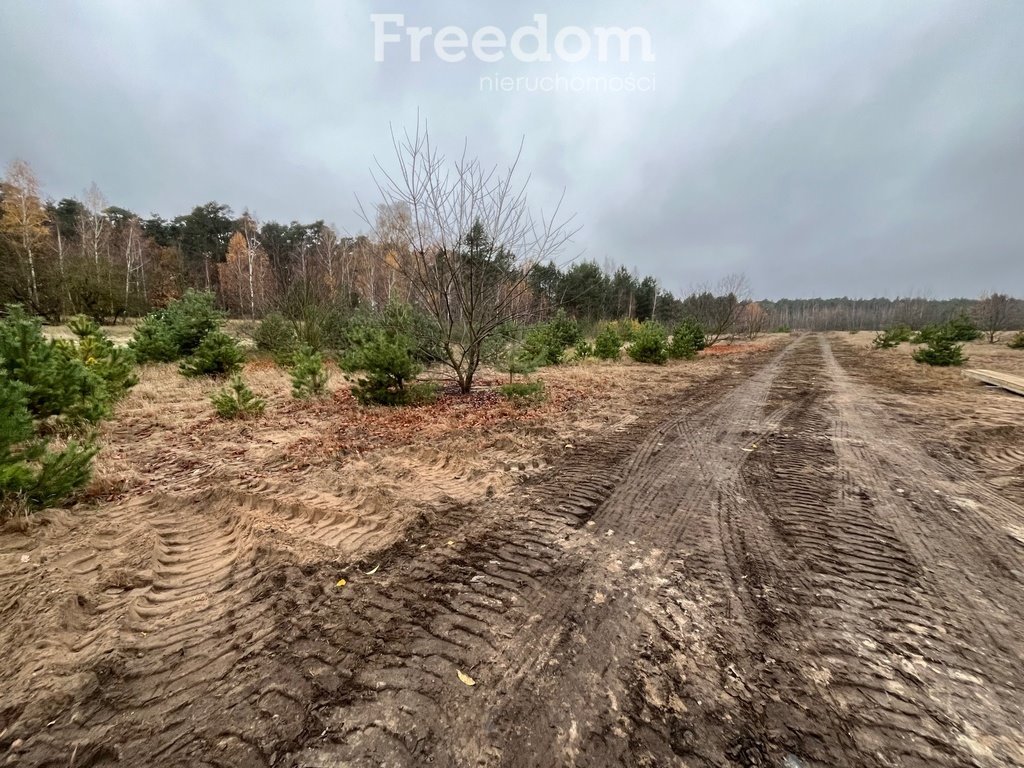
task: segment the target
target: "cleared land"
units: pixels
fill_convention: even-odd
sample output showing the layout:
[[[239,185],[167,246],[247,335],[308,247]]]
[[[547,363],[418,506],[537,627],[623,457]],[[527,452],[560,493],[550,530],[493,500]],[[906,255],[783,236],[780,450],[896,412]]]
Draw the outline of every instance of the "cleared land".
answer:
[[[404,413],[357,409],[343,389],[321,406],[289,403],[283,375],[269,367],[247,373],[257,393],[271,395],[266,418],[247,424],[221,424],[210,413],[207,385],[184,382],[168,368],[150,369],[107,430],[92,505],[8,524],[0,533],[0,680],[0,749],[19,765],[583,765],[1024,766],[1024,398],[911,362],[906,349],[870,351],[868,334],[781,338],[733,353],[660,368],[590,365],[546,373],[552,398],[524,412],[486,393]],[[971,365],[1022,375],[1024,354],[972,343]]]

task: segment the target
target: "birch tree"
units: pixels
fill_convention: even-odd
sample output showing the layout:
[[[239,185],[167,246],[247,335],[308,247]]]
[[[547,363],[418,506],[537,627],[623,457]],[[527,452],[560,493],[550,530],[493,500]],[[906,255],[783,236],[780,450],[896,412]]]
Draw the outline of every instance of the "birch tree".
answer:
[[[29,164],[22,160],[14,160],[8,167],[4,182],[2,201],[0,205],[0,230],[9,240],[21,257],[23,266],[22,271],[26,297],[35,310],[39,309],[38,261],[40,252],[47,235],[45,209],[40,199],[39,183]]]
[[[470,392],[486,342],[508,323],[524,321],[532,303],[519,300],[529,290],[528,279],[534,265],[550,261],[573,236],[572,217],[561,215],[561,198],[549,214],[531,209],[527,197],[528,177],[522,180],[518,171],[523,145],[506,169],[486,165],[464,149],[461,155],[449,161],[433,143],[426,124],[418,122],[414,131],[399,136],[392,131],[395,166],[389,169],[379,162],[374,175],[381,203],[389,209],[408,211],[408,220],[395,231],[377,233],[378,222],[361,207],[364,222],[375,230],[376,242],[383,242],[382,233],[397,245],[401,258],[394,258],[393,265],[408,286],[411,300],[428,314],[445,364],[450,368],[462,392]]]

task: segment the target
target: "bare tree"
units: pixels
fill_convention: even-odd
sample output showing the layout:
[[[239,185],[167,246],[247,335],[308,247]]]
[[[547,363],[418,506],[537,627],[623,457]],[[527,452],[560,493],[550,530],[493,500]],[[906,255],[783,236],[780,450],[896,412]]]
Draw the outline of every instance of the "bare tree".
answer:
[[[975,318],[990,343],[995,343],[1000,332],[1008,329],[1013,314],[1014,302],[1008,295],[993,292],[982,296],[975,309]]]
[[[741,273],[735,273],[726,276],[714,286],[705,284],[694,291],[683,301],[683,311],[697,320],[705,331],[708,347],[735,333],[746,304],[749,300],[749,286],[746,276]]]
[[[138,217],[132,215],[125,225],[124,250],[125,273],[124,288],[124,305],[126,313],[131,306],[130,297],[133,284],[136,294],[140,296],[144,306],[147,302],[145,283],[145,267],[143,255],[143,235]]]
[[[520,300],[528,290],[528,276],[536,264],[550,261],[575,233],[572,216],[561,217],[561,199],[549,216],[529,209],[526,192],[529,179],[519,181],[516,176],[523,145],[507,170],[485,166],[478,158],[469,156],[465,148],[461,156],[449,162],[432,143],[426,124],[418,121],[414,133],[405,132],[401,138],[391,131],[398,169],[389,172],[379,161],[374,178],[384,207],[409,212],[403,225],[395,227],[395,218],[390,216],[388,233],[377,233],[378,221],[359,206],[364,220],[374,231],[378,243],[387,239],[399,246],[392,264],[407,284],[411,300],[429,315],[444,364],[451,368],[462,392],[470,392],[485,344],[505,324],[524,321],[532,303]]]
[[[739,331],[747,338],[752,340],[764,332],[768,321],[768,314],[758,302],[749,301],[742,305],[738,319]]]

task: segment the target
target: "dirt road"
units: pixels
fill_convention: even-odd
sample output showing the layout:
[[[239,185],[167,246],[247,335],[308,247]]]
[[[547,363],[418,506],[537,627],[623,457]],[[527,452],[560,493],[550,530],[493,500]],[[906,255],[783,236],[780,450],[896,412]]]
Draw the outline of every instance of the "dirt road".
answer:
[[[290,566],[247,527],[243,502],[203,496],[183,511],[179,501],[155,495],[125,511],[152,518],[158,562],[149,588],[133,591],[119,647],[83,673],[82,695],[21,709],[2,708],[0,747],[18,765],[533,766],[1024,766],[1024,497],[988,481],[965,456],[937,450],[923,438],[928,429],[894,413],[858,369],[851,351],[820,336],[806,336],[701,389],[666,400],[663,411],[577,449],[569,460],[506,500],[443,509],[382,556],[341,573],[337,563]],[[1007,398],[998,405],[1024,417],[1024,403]]]

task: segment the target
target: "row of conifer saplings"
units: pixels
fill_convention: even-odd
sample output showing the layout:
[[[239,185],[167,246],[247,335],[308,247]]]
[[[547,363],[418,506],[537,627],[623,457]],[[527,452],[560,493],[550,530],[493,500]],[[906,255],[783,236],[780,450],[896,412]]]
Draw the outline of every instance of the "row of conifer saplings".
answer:
[[[8,306],[0,317],[0,515],[63,502],[89,481],[99,425],[113,415],[114,406],[138,382],[137,365],[154,362],[177,363],[182,376],[227,378],[229,383],[211,396],[216,411],[223,418],[246,418],[261,414],[267,404],[253,393],[240,375],[247,353],[238,340],[224,331],[225,315],[217,309],[212,293],[189,292],[163,309],[151,313],[139,322],[127,347],[116,345],[95,321],[79,315],[68,323],[74,339],[48,339],[39,319],[28,315],[18,306]],[[377,312],[350,312],[311,321],[297,321],[270,314],[253,331],[257,347],[290,372],[293,397],[307,399],[326,396],[329,375],[324,353],[335,353],[338,365],[353,381],[353,394],[364,404],[404,405],[428,401],[437,394],[436,384],[418,380],[420,373],[440,356],[427,331],[429,324],[408,305],[393,304]],[[692,358],[705,344],[704,334],[695,322],[682,323],[670,337],[659,324],[630,321],[605,324],[592,343],[584,338],[576,323],[561,312],[548,322],[526,327],[502,327],[489,338],[484,352],[489,365],[508,373],[510,381],[499,389],[509,399],[527,405],[544,399],[542,380],[515,381],[515,376],[570,359],[618,359],[624,350],[638,362],[661,364],[672,358]]]
[[[874,349],[888,349],[897,347],[902,343],[908,343],[916,347],[912,353],[914,360],[920,363],[936,366],[958,366],[966,363],[968,359],[963,353],[964,343],[980,339],[984,335],[967,314],[960,314],[941,324],[929,325],[915,331],[910,326],[903,324],[893,326],[877,334],[873,342]],[[1024,331],[1015,334],[1008,343],[1009,348],[1024,349]]]

